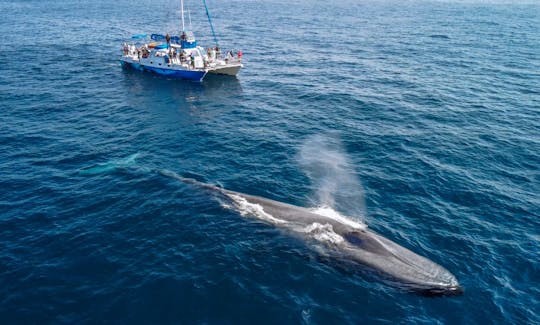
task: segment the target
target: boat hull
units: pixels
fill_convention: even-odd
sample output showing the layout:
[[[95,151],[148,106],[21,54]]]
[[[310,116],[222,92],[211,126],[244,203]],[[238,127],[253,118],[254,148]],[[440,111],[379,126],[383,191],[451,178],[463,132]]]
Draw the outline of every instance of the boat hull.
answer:
[[[144,71],[167,77],[181,79],[196,81],[201,82],[204,78],[208,71],[202,70],[191,70],[173,69],[159,68],[142,64],[141,63],[122,60],[121,61],[122,66],[126,68],[131,68],[140,71]]]
[[[208,73],[215,74],[228,75],[235,76],[240,72],[238,71],[242,68],[242,64],[237,64],[233,65],[229,64],[231,65],[219,66],[214,68],[210,68],[208,72]]]

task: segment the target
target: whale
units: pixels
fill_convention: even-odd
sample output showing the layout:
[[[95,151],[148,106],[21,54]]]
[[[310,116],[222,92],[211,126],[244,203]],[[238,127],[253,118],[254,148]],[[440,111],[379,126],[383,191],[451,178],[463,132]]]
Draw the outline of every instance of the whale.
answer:
[[[184,177],[172,171],[141,166],[137,166],[138,152],[128,157],[94,165],[78,171],[76,174],[90,176],[100,174],[106,174],[134,169],[144,173],[156,173],[211,192],[216,195],[224,208],[235,210],[243,216],[254,218],[283,230],[292,235],[312,243],[322,255],[347,266],[360,266],[373,272],[387,283],[407,291],[427,296],[460,296],[464,291],[454,275],[442,266],[400,245],[368,228],[365,224],[337,214],[326,214],[316,210],[298,206],[258,196],[230,190],[220,185],[205,183],[190,177]]]
[[[197,181],[190,178],[186,178],[169,171],[161,171],[162,174],[216,193],[224,202],[225,207],[239,211],[242,215],[252,217],[318,244],[319,247],[323,247],[327,255],[335,259],[352,263],[371,270],[387,283],[407,291],[427,296],[454,296],[461,295],[463,291],[455,276],[443,267],[427,258],[419,255],[370,229],[366,225],[344,217],[337,218],[317,213],[310,209],[262,197],[229,190],[222,187]]]

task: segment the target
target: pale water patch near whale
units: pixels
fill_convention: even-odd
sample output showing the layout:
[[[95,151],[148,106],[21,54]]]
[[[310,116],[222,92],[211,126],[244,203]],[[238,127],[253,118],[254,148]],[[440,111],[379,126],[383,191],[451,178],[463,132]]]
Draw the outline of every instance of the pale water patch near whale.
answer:
[[[135,166],[140,155],[140,153],[136,153],[131,155],[125,158],[113,160],[103,163],[97,164],[93,166],[79,170],[79,175],[94,175],[114,172],[118,169],[123,168],[127,168]]]

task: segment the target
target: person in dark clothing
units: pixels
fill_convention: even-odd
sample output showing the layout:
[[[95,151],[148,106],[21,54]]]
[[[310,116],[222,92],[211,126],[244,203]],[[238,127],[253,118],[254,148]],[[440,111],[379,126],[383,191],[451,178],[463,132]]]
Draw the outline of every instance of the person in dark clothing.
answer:
[[[192,52],[190,56],[191,60],[191,65],[194,70],[195,67],[195,57],[193,53]]]

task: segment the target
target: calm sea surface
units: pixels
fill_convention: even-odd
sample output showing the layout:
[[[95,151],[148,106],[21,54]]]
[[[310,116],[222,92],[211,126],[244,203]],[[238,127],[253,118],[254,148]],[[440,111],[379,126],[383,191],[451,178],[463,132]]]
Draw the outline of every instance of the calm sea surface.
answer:
[[[119,323],[128,324],[231,323],[455,323],[540,324],[540,3],[384,1],[208,1],[222,49],[243,49],[245,65],[238,78],[214,77],[198,83],[166,79],[120,68],[121,42],[136,33],[175,32],[180,25],[179,1],[65,1],[0,1],[0,323]],[[466,289],[463,297],[427,298],[397,290],[368,275],[344,269],[321,257],[316,248],[271,226],[226,208],[213,194],[159,173],[168,171],[232,189],[310,208],[322,207],[366,224],[372,229],[449,269]],[[211,33],[200,1],[185,0],[201,45],[212,45]]]

